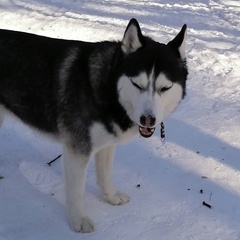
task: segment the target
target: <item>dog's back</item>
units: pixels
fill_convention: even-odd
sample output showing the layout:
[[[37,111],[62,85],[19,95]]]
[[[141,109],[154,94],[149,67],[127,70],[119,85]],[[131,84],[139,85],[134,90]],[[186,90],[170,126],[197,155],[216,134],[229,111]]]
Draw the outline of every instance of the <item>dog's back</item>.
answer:
[[[61,43],[64,47],[63,41],[50,40],[46,38],[31,34],[24,33],[5,30],[0,30],[0,63],[1,67],[0,74],[0,103],[29,124],[36,126],[40,129],[49,132],[56,132],[56,106],[50,106],[55,103],[56,94],[54,90],[56,84],[54,81],[55,77],[52,77],[56,74],[53,70],[53,66],[59,63],[55,60],[61,58],[63,51],[59,52]]]
[[[5,30],[0,30],[0,105],[2,105],[28,124],[45,132],[56,134],[58,132],[57,125],[58,106],[57,101],[59,89],[59,79],[61,72],[62,65],[66,58],[69,57],[69,53],[73,49],[79,48],[79,41],[69,41],[50,38],[27,33]]]

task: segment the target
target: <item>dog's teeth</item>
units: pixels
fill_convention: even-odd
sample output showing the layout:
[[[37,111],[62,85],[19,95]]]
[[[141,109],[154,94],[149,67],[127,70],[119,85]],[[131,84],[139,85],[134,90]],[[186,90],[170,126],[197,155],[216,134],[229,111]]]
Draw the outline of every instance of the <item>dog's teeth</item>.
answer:
[[[145,127],[139,126],[139,131],[141,135],[142,136],[147,138],[152,136],[155,130],[154,126],[153,128],[147,127]]]

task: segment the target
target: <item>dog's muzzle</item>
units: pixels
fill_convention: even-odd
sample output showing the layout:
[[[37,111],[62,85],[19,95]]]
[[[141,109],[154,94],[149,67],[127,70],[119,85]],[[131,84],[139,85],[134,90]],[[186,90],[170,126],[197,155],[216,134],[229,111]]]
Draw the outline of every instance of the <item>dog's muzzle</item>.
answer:
[[[152,126],[154,126],[156,122],[156,118],[154,116],[150,115],[142,115],[140,118],[141,127],[140,125],[139,127],[139,131],[140,135],[146,138],[148,138],[152,136],[155,130],[155,127]]]

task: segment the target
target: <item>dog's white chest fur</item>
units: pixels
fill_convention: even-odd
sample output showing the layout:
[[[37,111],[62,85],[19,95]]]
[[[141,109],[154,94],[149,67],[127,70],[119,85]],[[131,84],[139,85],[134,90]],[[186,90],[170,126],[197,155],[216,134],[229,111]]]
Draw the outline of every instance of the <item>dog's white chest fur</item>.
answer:
[[[130,128],[126,131],[122,131],[117,124],[113,124],[114,133],[109,133],[106,129],[103,124],[99,123],[94,123],[91,128],[90,133],[91,142],[93,151],[94,153],[105,146],[113,144],[113,145],[118,144],[124,143],[130,140],[134,137],[135,137],[138,132],[138,127],[136,126]]]

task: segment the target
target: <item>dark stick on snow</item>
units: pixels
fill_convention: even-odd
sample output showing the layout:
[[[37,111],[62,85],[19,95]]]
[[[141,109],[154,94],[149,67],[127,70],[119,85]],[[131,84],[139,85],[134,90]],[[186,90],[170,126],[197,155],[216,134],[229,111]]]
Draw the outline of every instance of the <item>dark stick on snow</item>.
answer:
[[[210,208],[212,208],[212,206],[204,201],[203,202],[202,204],[207,207]]]
[[[61,153],[60,155],[55,158],[46,164],[48,164],[50,167],[52,163],[59,159],[62,155]]]

